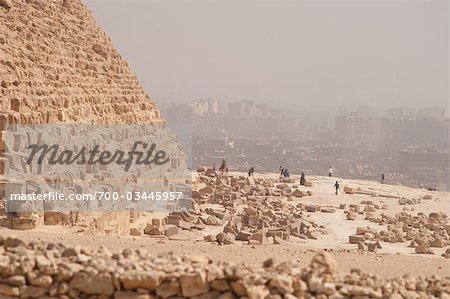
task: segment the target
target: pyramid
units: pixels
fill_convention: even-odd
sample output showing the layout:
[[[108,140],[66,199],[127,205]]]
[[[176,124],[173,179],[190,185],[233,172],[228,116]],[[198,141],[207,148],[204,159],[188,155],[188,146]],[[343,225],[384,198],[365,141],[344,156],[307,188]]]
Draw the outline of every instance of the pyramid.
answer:
[[[5,164],[9,162],[5,156],[5,140],[7,126],[13,124],[27,125],[66,124],[110,125],[157,124],[164,128],[165,123],[156,107],[109,38],[96,23],[92,12],[79,0],[0,0],[0,199],[5,197]],[[83,215],[76,213],[63,214],[55,212],[37,213],[16,213],[13,218],[4,208],[0,212],[0,225],[15,229],[31,229],[42,224],[74,224],[78,222],[105,232],[123,235],[129,232],[130,224],[140,213],[122,212],[100,212]],[[165,144],[170,144],[171,169],[184,167],[185,157],[177,141],[160,133]]]
[[[123,124],[163,122],[159,112],[131,71],[127,63],[114,47],[111,40],[96,23],[91,11],[80,0],[17,0],[9,1],[1,0],[11,5],[0,5],[0,129],[4,128],[5,124],[32,124],[55,123]]]

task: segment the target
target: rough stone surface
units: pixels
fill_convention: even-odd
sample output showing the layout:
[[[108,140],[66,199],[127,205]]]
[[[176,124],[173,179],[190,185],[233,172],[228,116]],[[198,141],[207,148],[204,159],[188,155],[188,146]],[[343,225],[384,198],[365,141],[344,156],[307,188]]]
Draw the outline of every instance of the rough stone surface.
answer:
[[[138,123],[163,122],[159,112],[150,100],[124,60],[114,47],[111,40],[97,25],[92,14],[80,0],[70,0],[70,7],[65,7],[62,1],[37,0],[33,1],[18,1],[14,3],[9,0],[0,0],[0,6],[8,8],[13,7],[10,11],[0,10],[0,30],[6,41],[2,47],[4,55],[0,61],[0,97],[2,105],[0,121],[6,117],[8,123],[36,124],[66,122],[134,124]],[[16,51],[17,44],[22,44],[21,51]],[[34,26],[27,26],[31,20]]]
[[[5,247],[4,241],[1,237],[0,253],[0,298],[120,298],[144,299],[173,297],[208,298],[380,298],[450,298],[450,277],[417,277],[413,279],[407,276],[399,278],[386,278],[366,274],[356,269],[347,274],[337,272],[336,262],[326,252],[316,254],[309,265],[296,262],[284,262],[277,265],[272,258],[259,267],[229,262],[212,262],[206,258],[188,255],[181,257],[170,254],[155,256],[141,250],[124,250],[118,253],[112,253],[103,249],[89,251],[89,259],[74,259],[74,256],[63,256],[62,252],[68,250],[61,244],[49,244],[38,242],[27,244],[23,242],[15,242],[15,247]],[[17,273],[19,269],[27,270],[28,279]],[[33,285],[35,281],[46,282],[42,285]],[[34,256],[39,258],[32,262]],[[395,294],[405,294],[399,297]]]

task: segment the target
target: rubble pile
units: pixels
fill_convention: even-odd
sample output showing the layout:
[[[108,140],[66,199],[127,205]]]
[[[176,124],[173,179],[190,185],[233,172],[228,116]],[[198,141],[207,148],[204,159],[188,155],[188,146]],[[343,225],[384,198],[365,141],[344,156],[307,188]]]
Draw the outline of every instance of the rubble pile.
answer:
[[[326,233],[325,229],[308,220],[303,211],[309,211],[308,207],[300,204],[296,206],[287,203],[295,198],[313,195],[310,191],[301,191],[293,185],[293,180],[256,179],[242,176],[234,177],[218,175],[211,170],[198,169],[199,173],[199,181],[205,183],[206,187],[199,190],[199,203],[208,204],[217,204],[222,206],[228,214],[225,220],[222,212],[218,218],[227,222],[222,232],[215,236],[207,236],[205,240],[218,242],[222,244],[231,244],[235,241],[245,241],[252,245],[267,244],[281,244],[289,240],[291,236],[303,239],[316,239],[319,234]],[[213,212],[213,216],[217,216],[213,209],[205,210],[209,213]]]
[[[292,204],[293,198],[299,198],[313,195],[308,191],[304,192],[292,185],[292,181],[261,178],[256,180],[252,177],[221,175],[210,169],[199,167],[198,171],[197,188],[193,192],[193,202],[191,208],[173,212],[163,219],[154,219],[143,229],[143,233],[154,236],[165,236],[169,239],[179,240],[190,239],[183,231],[203,230],[208,227],[215,226],[223,228],[222,232],[206,235],[204,239],[209,242],[217,242],[222,245],[232,244],[238,241],[246,242],[251,245],[276,244],[282,244],[295,238],[304,239],[317,239],[320,234],[326,234],[325,227],[320,227],[309,219],[306,212],[313,212],[334,213],[335,209],[312,205]]]
[[[358,227],[355,234],[349,236],[349,242],[352,244],[357,244],[359,250],[365,251],[367,250],[371,252],[375,252],[378,250],[376,249],[381,249],[382,247],[379,241],[379,234],[369,227]]]
[[[371,239],[374,240],[392,243],[397,243],[408,242],[411,247],[415,248],[415,252],[421,254],[433,254],[432,247],[438,248],[442,248],[450,244],[450,224],[447,215],[441,212],[434,212],[427,215],[423,213],[417,213],[415,216],[405,212],[402,212],[395,215],[394,217],[383,214],[379,217],[370,220],[381,225],[386,225],[386,229],[374,234],[371,232]],[[355,238],[353,243],[358,244]]]
[[[347,220],[354,220],[356,219],[358,214],[364,214],[364,211],[367,210],[360,205],[356,204],[349,204],[347,208],[347,204],[341,204],[339,209],[343,209]]]
[[[421,203],[421,199],[420,198],[416,199],[414,198],[412,199],[403,198],[398,200],[399,205],[414,205],[419,204]]]
[[[235,298],[426,298],[447,298],[450,294],[450,277],[445,278],[431,277],[427,278],[406,276],[402,278],[386,279],[354,270],[346,275],[336,274],[336,263],[327,253],[320,253],[314,256],[309,266],[291,262],[276,264],[271,260],[265,261],[262,267],[249,267],[228,262],[213,262],[204,257],[186,255],[181,257],[168,253],[161,256],[153,256],[144,249],[133,250],[127,249],[114,253],[103,247],[97,250],[77,247],[66,247],[61,244],[34,242],[28,244],[14,237],[0,238],[0,298],[7,298],[124,298]]]

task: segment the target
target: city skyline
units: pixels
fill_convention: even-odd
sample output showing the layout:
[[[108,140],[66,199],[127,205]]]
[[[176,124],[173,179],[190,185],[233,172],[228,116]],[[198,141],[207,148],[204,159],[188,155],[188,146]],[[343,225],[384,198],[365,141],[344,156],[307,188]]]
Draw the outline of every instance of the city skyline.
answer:
[[[208,105],[213,105],[215,113],[226,111],[228,106],[238,103],[248,103],[255,106],[255,109],[263,109],[260,107],[269,107],[277,109],[288,109],[291,111],[296,111],[296,109],[305,109],[309,110],[334,108],[335,110],[333,114],[354,112],[359,111],[369,112],[377,115],[401,113],[413,115],[417,114],[423,116],[426,114],[435,113],[439,110],[443,118],[450,118],[450,106],[440,106],[426,105],[419,107],[399,106],[385,107],[374,105],[359,104],[357,105],[332,105],[328,106],[295,104],[289,106],[278,102],[274,103],[266,102],[261,102],[248,99],[244,99],[224,100],[213,97],[208,97],[206,98],[192,100],[184,102],[173,102],[161,103],[159,106],[163,111],[171,107],[187,105],[192,107],[194,113],[201,115],[203,113],[195,113],[196,109],[208,110]]]

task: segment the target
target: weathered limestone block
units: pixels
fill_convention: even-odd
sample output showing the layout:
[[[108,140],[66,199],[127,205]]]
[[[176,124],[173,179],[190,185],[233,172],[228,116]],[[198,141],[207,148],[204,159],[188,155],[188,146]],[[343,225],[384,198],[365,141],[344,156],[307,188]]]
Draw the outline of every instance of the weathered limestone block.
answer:
[[[354,194],[355,192],[356,191],[352,188],[347,186],[344,186],[344,192],[347,194]]]
[[[349,238],[349,242],[352,244],[364,243],[366,239],[365,238],[364,236],[358,235],[350,235]]]
[[[20,291],[18,287],[12,286],[5,284],[0,283],[0,295],[16,297],[20,296]]]
[[[356,218],[357,213],[356,215],[356,213],[348,212],[346,216],[347,219],[350,220],[355,220]]]
[[[147,290],[154,291],[157,287],[159,283],[159,274],[152,272],[148,272],[136,270],[127,272],[120,277],[120,281],[122,282],[123,286],[126,290],[131,290],[139,288],[142,288]]]
[[[115,288],[111,275],[105,273],[97,274],[90,272],[77,272],[74,276],[70,283],[70,287],[74,289],[82,292],[86,294],[95,294],[111,296],[114,292]]]
[[[6,171],[8,161],[7,158],[1,157],[0,158],[0,175],[6,174],[5,173],[5,169]],[[1,143],[0,146],[1,147]],[[1,148],[0,149],[1,151]]]
[[[193,274],[187,274],[180,277],[180,282],[181,286],[182,294],[185,297],[191,297],[200,295],[208,292],[209,290],[209,285],[206,281],[204,277],[199,273],[195,273]]]
[[[36,216],[29,218],[16,218],[11,220],[12,227],[10,228],[17,230],[28,230],[33,229],[39,226],[43,225],[43,221],[42,216],[36,215]]]

